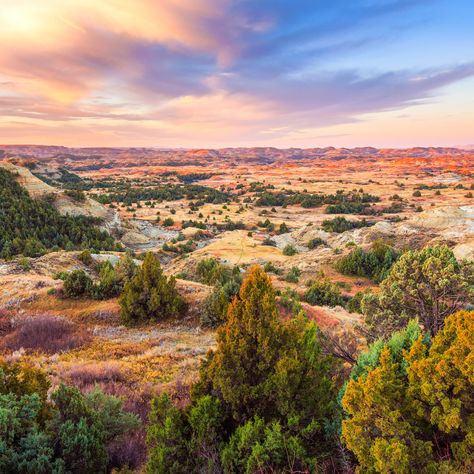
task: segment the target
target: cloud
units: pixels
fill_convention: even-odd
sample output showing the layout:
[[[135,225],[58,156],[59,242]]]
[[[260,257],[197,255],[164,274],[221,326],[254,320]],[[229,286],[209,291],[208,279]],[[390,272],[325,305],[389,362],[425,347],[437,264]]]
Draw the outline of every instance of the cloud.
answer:
[[[437,68],[411,70],[395,65],[389,70],[331,67],[331,59],[347,57],[357,51],[368,51],[396,32],[407,32],[413,22],[423,18],[420,12],[440,0],[334,0],[330,2],[309,0],[192,0],[42,0],[3,0],[0,21],[0,39],[3,48],[0,60],[0,123],[18,133],[18,118],[30,124],[25,130],[31,130],[43,123],[51,133],[77,126],[77,136],[87,136],[86,131],[104,136],[136,137],[148,141],[162,137],[172,140],[212,140],[218,133],[221,140],[270,139],[286,133],[298,136],[298,131],[358,121],[361,115],[419,104],[431,99],[439,89],[474,75],[474,64],[447,65],[441,62]]]

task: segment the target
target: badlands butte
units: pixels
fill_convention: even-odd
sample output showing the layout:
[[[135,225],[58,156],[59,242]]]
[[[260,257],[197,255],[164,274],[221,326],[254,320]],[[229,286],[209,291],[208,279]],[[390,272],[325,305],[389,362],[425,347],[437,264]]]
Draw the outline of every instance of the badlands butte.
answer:
[[[279,293],[282,313],[301,307],[329,336],[343,342],[351,341],[353,353],[365,344],[359,332],[364,320],[356,305],[349,304],[355,295],[371,287],[376,293],[379,281],[369,275],[353,274],[338,263],[357,248],[369,253],[375,245],[393,251],[393,255],[438,244],[450,247],[458,260],[474,259],[474,150],[450,148],[381,149],[369,148],[315,148],[311,149],[235,148],[221,149],[81,148],[0,145],[0,167],[7,187],[12,180],[26,190],[31,201],[45,203],[64,216],[89,216],[88,225],[104,231],[112,238],[106,245],[91,244],[90,248],[46,244],[25,246],[25,251],[6,250],[7,241],[2,241],[0,268],[0,314],[1,354],[6,357],[24,357],[46,370],[57,385],[62,381],[80,386],[97,384],[112,394],[120,386],[121,394],[143,398],[144,407],[153,393],[167,388],[178,395],[196,379],[200,360],[215,344],[215,325],[209,323],[207,302],[213,290],[213,282],[206,278],[204,266],[217,266],[243,276],[253,264],[263,266]],[[146,252],[153,252],[159,259],[165,274],[175,276],[177,288],[188,304],[184,315],[129,327],[121,320],[118,296],[100,297],[85,292],[71,296],[64,287],[68,273],[81,270],[100,287],[104,262],[116,267],[126,253],[139,266]],[[15,344],[15,331],[29,320],[54,317],[72,324],[81,342],[50,351],[26,344]],[[323,279],[339,297],[325,305],[306,296],[311,283]],[[19,239],[37,238],[34,228],[29,235],[17,235]],[[143,433],[139,433],[137,444],[143,443]],[[8,242],[9,250],[19,243]],[[4,210],[0,201],[0,220]]]

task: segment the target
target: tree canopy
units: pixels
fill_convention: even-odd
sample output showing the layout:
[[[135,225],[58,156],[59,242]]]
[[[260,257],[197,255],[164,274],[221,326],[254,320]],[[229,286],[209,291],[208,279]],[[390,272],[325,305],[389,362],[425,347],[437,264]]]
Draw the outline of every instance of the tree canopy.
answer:
[[[119,248],[112,237],[106,232],[99,229],[100,220],[86,216],[77,216],[61,215],[50,203],[40,199],[32,199],[27,192],[16,180],[14,174],[0,167],[0,219],[2,223],[0,227],[0,258],[8,258],[20,254],[32,257],[39,256],[55,248],[69,250],[88,248],[99,250],[114,250]]]
[[[393,331],[404,327],[410,319],[417,317],[425,330],[434,336],[443,326],[445,318],[470,303],[474,295],[474,262],[458,262],[452,251],[446,246],[425,247],[423,250],[405,252],[393,266],[388,276],[381,284],[379,294],[367,294],[360,303],[366,318],[366,322],[370,331],[376,336],[388,336]]]

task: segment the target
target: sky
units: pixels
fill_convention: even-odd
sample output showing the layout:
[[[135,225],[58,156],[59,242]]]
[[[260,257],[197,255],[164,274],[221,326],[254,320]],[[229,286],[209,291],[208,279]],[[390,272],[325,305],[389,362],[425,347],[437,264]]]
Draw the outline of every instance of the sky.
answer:
[[[237,146],[313,147],[344,146],[408,147],[413,146],[461,146],[474,144],[474,0],[70,0],[0,0],[0,144],[41,144],[75,146],[140,146],[202,148]]]

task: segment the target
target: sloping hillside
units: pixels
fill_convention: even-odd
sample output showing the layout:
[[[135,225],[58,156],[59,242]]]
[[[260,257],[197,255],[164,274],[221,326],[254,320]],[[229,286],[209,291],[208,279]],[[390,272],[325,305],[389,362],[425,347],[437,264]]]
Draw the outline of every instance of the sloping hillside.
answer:
[[[35,199],[30,196],[27,190],[17,182],[16,175],[0,167],[0,219],[2,223],[0,227],[0,257],[8,258],[14,255],[21,254],[28,256],[38,256],[50,250],[61,248],[69,250],[83,248],[89,248],[113,250],[116,246],[114,239],[106,232],[98,228],[100,221],[96,218],[82,215],[78,216],[62,215],[53,207],[48,199]]]
[[[86,197],[85,201],[77,202],[65,194],[62,190],[49,185],[31,173],[29,169],[25,167],[16,165],[7,161],[1,161],[0,167],[8,170],[16,175],[17,182],[26,189],[32,198],[43,198],[46,196],[54,196],[50,203],[57,209],[60,214],[64,215],[68,214],[72,216],[89,216],[101,220],[101,227],[111,232],[121,229],[121,221],[116,211],[108,208],[94,200]]]

